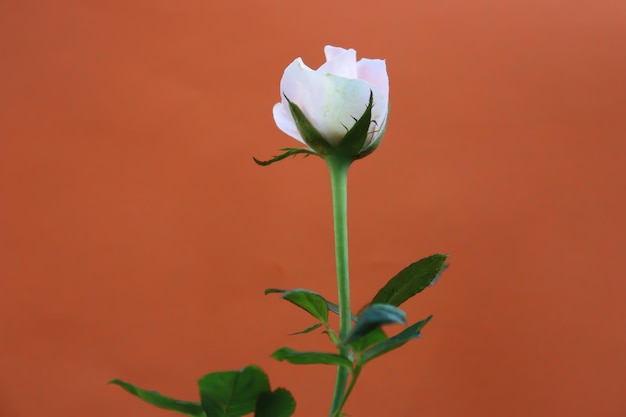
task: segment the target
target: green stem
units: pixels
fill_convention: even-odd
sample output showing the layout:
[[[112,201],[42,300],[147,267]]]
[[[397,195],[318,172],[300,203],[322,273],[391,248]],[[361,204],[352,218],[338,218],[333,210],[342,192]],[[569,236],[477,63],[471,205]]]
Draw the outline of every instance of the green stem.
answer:
[[[357,381],[360,374],[361,370],[362,369],[360,365],[357,365],[353,371],[350,383],[337,410],[336,411],[336,417],[339,417],[341,411],[352,391]]]
[[[348,251],[347,208],[347,175],[352,159],[348,157],[337,155],[330,155],[325,158],[330,171],[332,195],[336,264],[340,328],[339,333],[341,341],[345,338],[351,327],[350,293],[349,276]],[[344,399],[344,395],[350,371],[344,367],[339,366],[334,389],[330,413],[331,417],[335,416],[341,409]],[[347,357],[349,352],[347,345],[339,349],[339,354]]]

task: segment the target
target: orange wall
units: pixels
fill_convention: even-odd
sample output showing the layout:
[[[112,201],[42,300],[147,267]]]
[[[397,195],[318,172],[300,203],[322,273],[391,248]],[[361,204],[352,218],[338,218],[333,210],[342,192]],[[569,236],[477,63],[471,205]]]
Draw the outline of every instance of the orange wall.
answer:
[[[267,357],[277,347],[328,349],[323,335],[285,336],[312,323],[305,314],[262,292],[265,287],[308,287],[335,298],[328,178],[323,162],[314,158],[290,160],[268,168],[255,167],[251,157],[269,158],[280,147],[298,145],[274,126],[270,109],[279,98],[278,83],[284,67],[299,55],[313,67],[323,62],[322,46],[329,44],[355,48],[361,56],[386,58],[391,81],[391,115],[385,140],[377,152],[354,167],[350,180],[352,288],[356,305],[364,303],[387,278],[412,261],[435,252],[450,252],[452,265],[439,283],[406,308],[413,322],[435,313],[422,338],[370,366],[347,408],[351,416],[512,417],[623,417],[626,413],[625,313],[626,181],[626,3],[614,0],[289,1],[134,0],[51,1],[4,1],[0,6],[0,411],[1,417],[156,417],[172,415],[145,405],[105,382],[117,377],[184,398],[196,398],[195,380],[205,372],[259,364],[269,372],[273,384],[287,386],[299,400],[297,417],[326,416],[334,370],[320,367],[295,367]]]

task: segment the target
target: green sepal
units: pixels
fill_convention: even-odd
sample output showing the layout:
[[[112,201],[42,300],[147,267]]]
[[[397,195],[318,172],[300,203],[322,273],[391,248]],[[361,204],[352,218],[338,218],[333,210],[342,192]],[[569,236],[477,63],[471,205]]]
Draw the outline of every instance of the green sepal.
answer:
[[[290,302],[306,311],[314,317],[324,323],[328,323],[328,305],[326,300],[319,294],[309,290],[303,289],[296,289],[287,291],[282,294],[282,298]]]
[[[111,384],[118,385],[126,391],[139,398],[145,402],[162,409],[178,412],[193,417],[204,417],[204,413],[201,404],[197,402],[178,400],[162,395],[155,391],[150,391],[139,388],[131,384],[118,379],[114,379],[108,383]]]
[[[371,115],[373,104],[373,93],[370,89],[370,95],[368,104],[365,111],[357,121],[355,118],[355,123],[348,131],[338,146],[338,152],[353,157],[360,153],[367,139],[369,133],[371,122]]]
[[[301,352],[285,347],[283,347],[275,351],[271,356],[280,361],[286,361],[292,364],[320,364],[344,366],[348,368],[352,368],[352,362],[346,357],[330,353],[309,351]]]
[[[296,402],[290,392],[283,388],[279,388],[271,392],[265,392],[260,394],[257,400],[254,417],[289,417],[293,415],[296,407]]]
[[[273,157],[270,160],[264,161],[259,160],[253,157],[253,159],[258,165],[262,166],[266,166],[274,163],[284,159],[290,156],[294,156],[298,154],[305,154],[305,157],[312,155],[317,155],[315,152],[309,149],[301,148],[282,148],[278,150],[285,151],[281,154]]]
[[[399,306],[406,301],[421,291],[435,283],[447,266],[446,260],[449,255],[436,254],[431,256],[424,258],[412,264],[405,268],[387,282],[385,286],[379,290],[372,300],[370,304],[381,303],[390,304],[395,306]]]
[[[249,366],[237,371],[214,372],[203,376],[198,382],[202,407],[207,417],[240,417],[253,412],[256,406],[257,399],[261,393],[270,391],[270,384],[267,376],[258,366]]]
[[[289,100],[287,96],[283,94],[289,105],[290,111],[295,122],[298,131],[307,145],[321,155],[325,155],[331,153],[332,147],[331,145],[308,120],[300,108],[296,104]]]
[[[420,330],[432,319],[432,315],[427,318],[408,327],[406,329],[382,343],[376,345],[365,351],[362,356],[362,363],[364,364],[378,357],[402,346],[410,340],[417,338],[421,335]]]
[[[323,325],[322,323],[317,323],[301,331],[290,333],[289,336],[304,334],[309,333],[317,329]]]
[[[380,144],[384,135],[386,131],[387,123],[389,112],[389,106],[388,111],[384,121],[381,127],[379,127],[379,132],[375,133],[376,139],[370,143],[357,155],[355,159],[360,159],[370,154],[376,150]]]
[[[406,313],[395,306],[388,304],[373,304],[365,309],[359,317],[359,319],[342,342],[344,345],[349,344],[375,330],[383,325],[397,323],[402,324],[406,324]]]

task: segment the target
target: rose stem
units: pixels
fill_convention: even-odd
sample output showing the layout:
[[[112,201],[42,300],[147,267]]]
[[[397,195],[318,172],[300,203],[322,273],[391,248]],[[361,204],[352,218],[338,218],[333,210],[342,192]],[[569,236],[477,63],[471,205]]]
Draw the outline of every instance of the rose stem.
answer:
[[[339,332],[341,341],[345,338],[351,327],[350,291],[349,276],[348,249],[347,210],[347,175],[352,159],[348,157],[339,155],[327,155],[325,159],[329,168],[331,181],[334,227],[338,298],[340,327]],[[334,416],[342,404],[350,370],[339,365],[331,404],[330,417]],[[348,346],[341,346],[339,354],[348,357]]]

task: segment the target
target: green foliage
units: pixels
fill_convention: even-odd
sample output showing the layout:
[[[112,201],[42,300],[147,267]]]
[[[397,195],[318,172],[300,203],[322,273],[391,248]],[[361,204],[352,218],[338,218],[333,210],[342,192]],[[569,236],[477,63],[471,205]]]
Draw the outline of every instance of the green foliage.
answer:
[[[383,342],[372,347],[364,352],[362,358],[362,363],[364,364],[380,356],[400,347],[411,340],[419,337],[421,329],[431,320],[432,315],[427,318],[406,328],[405,330]]]
[[[193,417],[240,417],[254,412],[256,417],[291,417],[297,404],[287,389],[281,388],[271,391],[267,376],[261,369],[255,366],[249,366],[239,371],[214,372],[206,375],[199,380],[201,402],[181,401],[164,396],[154,391],[147,391],[120,380],[114,379],[109,383],[117,385],[148,403],[160,408],[178,412]]]
[[[328,305],[326,300],[320,295],[312,291],[304,289],[296,289],[284,292],[281,297],[303,309],[323,323],[328,323]]]
[[[370,347],[381,343],[385,342],[388,338],[385,332],[382,327],[378,327],[361,337],[351,342],[350,343],[350,347],[356,352],[361,352]]]
[[[387,304],[373,304],[362,312],[355,326],[350,331],[343,342],[343,344],[349,344],[354,341],[381,327],[383,325],[397,323],[406,324],[406,313],[393,305]]]
[[[279,360],[284,360],[294,364],[321,364],[338,365],[357,373],[366,363],[402,346],[411,340],[419,337],[422,328],[431,320],[431,316],[408,327],[394,336],[388,337],[382,327],[387,324],[406,324],[406,313],[397,307],[432,284],[433,285],[447,266],[446,261],[447,255],[435,254],[410,265],[395,276],[376,294],[371,303],[362,310],[359,316],[351,315],[355,324],[344,340],[340,342],[336,338],[330,338],[340,347],[349,346],[353,353],[345,356],[320,352],[300,352],[287,348],[278,349],[272,356]],[[326,324],[328,311],[338,314],[338,306],[326,300],[318,294],[311,291],[299,289],[290,291],[269,288],[265,293],[282,293],[284,298],[299,306]],[[319,323],[296,334],[309,332],[320,327],[323,323]]]
[[[287,291],[287,290],[280,289],[274,288],[267,288],[269,289],[265,289],[264,292],[265,295],[276,293],[283,293]]]
[[[348,368],[352,368],[352,362],[345,357],[335,354],[323,352],[315,352],[311,351],[301,352],[285,347],[277,350],[272,354],[272,357],[280,361],[286,361],[293,364],[320,364],[344,366]]]
[[[333,313],[338,314],[339,314],[339,309],[338,305],[332,302],[326,300],[328,312],[329,311]],[[274,288],[269,288],[264,291],[265,296],[266,295],[276,293],[285,293],[289,291],[287,290],[280,289]],[[352,321],[357,321],[359,317],[354,314],[352,314]],[[309,292],[314,293],[313,291],[309,291]]]
[[[281,148],[282,154],[274,156],[269,160],[265,161],[259,160],[253,157],[253,159],[258,165],[262,166],[266,166],[274,163],[284,159],[290,156],[294,156],[300,154],[304,154],[305,158],[310,155],[316,155],[316,153],[310,149],[300,148]]]
[[[196,402],[178,400],[162,395],[155,391],[148,391],[137,387],[133,385],[118,379],[114,379],[108,383],[114,384],[119,386],[131,394],[154,406],[167,410],[174,411],[193,417],[203,417],[204,413],[201,404]]]
[[[264,392],[270,391],[269,381],[265,373],[258,366],[249,366],[239,371],[214,372],[203,376],[198,382],[202,407],[207,417],[240,417],[253,412],[255,409],[258,396]]]
[[[328,306],[328,310],[333,313],[339,315],[339,306],[336,304],[331,302],[327,302]],[[354,317],[353,318],[353,320],[356,320]]]
[[[254,417],[289,417],[293,415],[296,407],[296,403],[290,392],[283,388],[279,388],[272,392],[265,392],[260,394],[257,401]]]
[[[295,335],[305,334],[311,332],[315,330],[323,325],[322,323],[317,323],[301,331],[289,334],[290,336]]]
[[[379,290],[372,300],[370,304],[383,303],[398,306],[426,288],[434,284],[447,266],[446,261],[448,255],[436,254],[418,261],[410,265],[401,271],[395,276],[389,280],[385,286]]]

